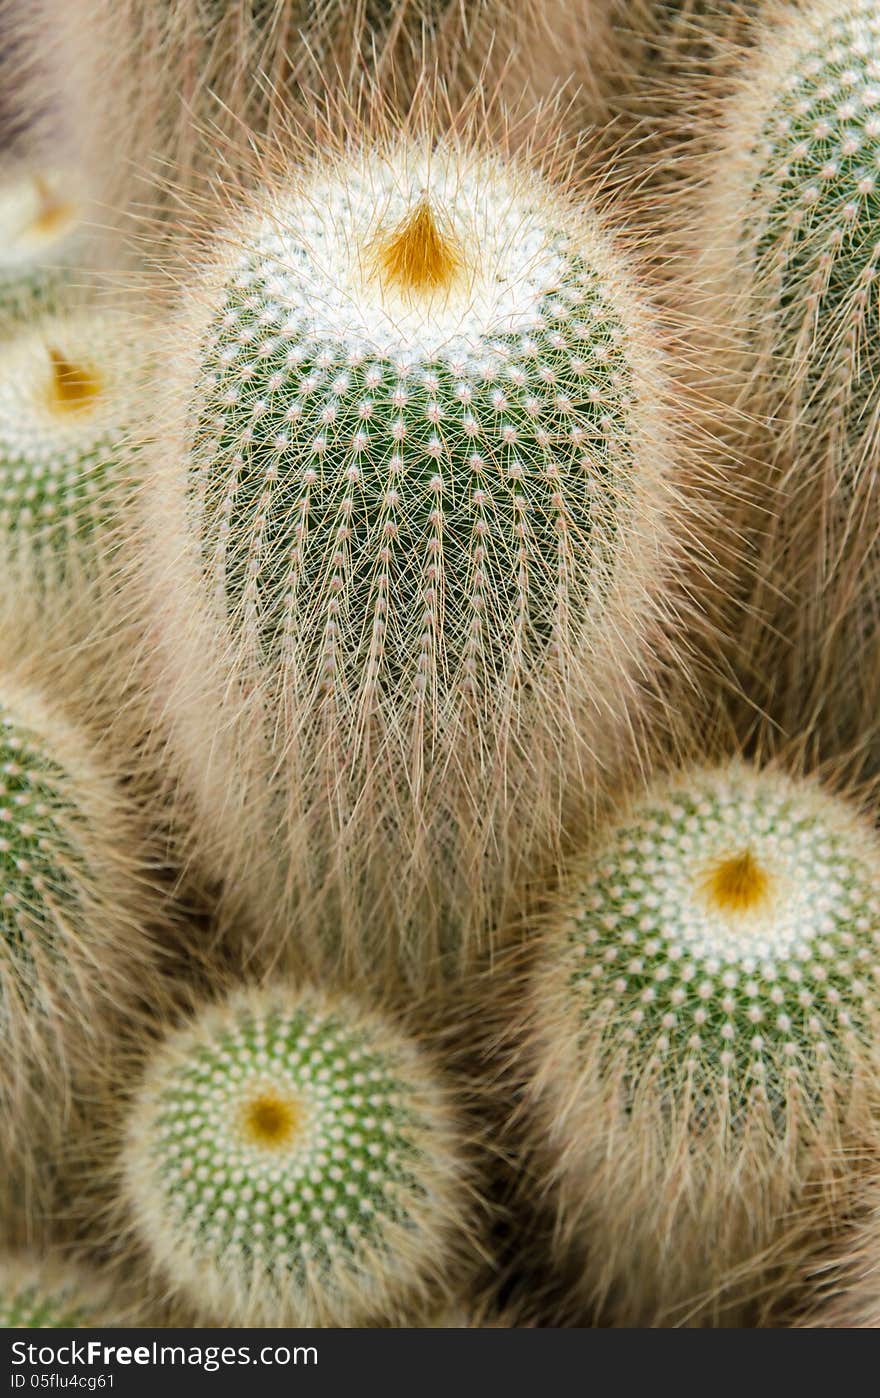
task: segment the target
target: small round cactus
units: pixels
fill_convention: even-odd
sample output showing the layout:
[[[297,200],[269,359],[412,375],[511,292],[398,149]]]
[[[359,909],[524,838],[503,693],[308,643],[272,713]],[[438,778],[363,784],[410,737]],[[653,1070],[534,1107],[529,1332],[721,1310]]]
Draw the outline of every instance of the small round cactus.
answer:
[[[189,1026],[170,1036],[149,1064],[128,1121],[122,1167],[122,1192],[136,1235],[165,1287],[205,1318],[240,1325],[358,1325],[419,1312],[428,1299],[451,1300],[467,1250],[469,1172],[459,1134],[434,1071],[418,1049],[392,1025],[347,1000],[278,987],[270,991],[248,990],[197,1014]]]
[[[16,320],[57,303],[78,253],[82,256],[82,207],[70,181],[55,171],[16,171],[0,180],[0,315],[3,321]]]
[[[0,1021],[3,1047],[0,1092],[4,1129],[4,1164],[21,1154],[25,1165],[39,1156],[46,1142],[62,1136],[71,1105],[107,1071],[107,1046],[125,1018],[136,1019],[138,995],[156,989],[158,975],[150,928],[153,907],[137,820],[83,738],[35,695],[0,680]]]
[[[120,505],[114,494],[121,486],[126,431],[132,408],[145,384],[144,355],[131,322],[118,313],[91,311],[42,319],[35,328],[18,330],[0,349],[0,555],[30,571],[29,583],[74,572],[94,573],[102,563],[102,538]]]
[[[25,1255],[12,1254],[0,1257],[0,1328],[81,1328],[107,1325],[107,1299],[98,1285],[79,1269]]]
[[[589,761],[603,723],[623,724],[660,596],[669,444],[666,385],[656,363],[650,316],[632,295],[627,270],[592,220],[543,179],[493,154],[407,142],[391,149],[370,148],[262,195],[253,214],[225,233],[181,320],[162,437],[144,497],[148,534],[145,576],[161,598],[169,712],[215,845],[217,871],[231,870],[263,927],[290,928],[289,908],[297,908],[300,947],[307,946],[311,907],[371,959],[388,953],[388,928],[402,925],[416,976],[433,973],[441,957],[469,959],[493,912],[491,887],[511,883],[516,857],[508,841],[537,829],[552,844],[564,748],[569,769]]]
[[[754,1283],[763,1250],[776,1240],[817,1163],[831,1175],[836,1152],[866,1105],[865,1091],[874,1069],[880,988],[880,847],[872,827],[840,799],[809,782],[735,763],[681,773],[640,796],[573,874],[573,898],[545,936],[530,992],[530,1090],[538,1138],[547,1141],[548,1165],[559,1187],[560,1237],[583,1251],[585,1291],[606,1301],[624,1322],[729,1314],[744,1298],[736,1284],[737,1267],[748,1262]]]

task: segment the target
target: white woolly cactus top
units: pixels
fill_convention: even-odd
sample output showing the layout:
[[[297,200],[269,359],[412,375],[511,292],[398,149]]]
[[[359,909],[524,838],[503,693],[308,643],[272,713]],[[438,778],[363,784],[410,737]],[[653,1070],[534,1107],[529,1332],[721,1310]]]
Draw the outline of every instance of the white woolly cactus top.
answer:
[[[201,1308],[221,1310],[229,1321],[331,1323],[371,1316],[442,1275],[450,1257],[450,1230],[463,1226],[460,1195],[465,1170],[440,1091],[413,1045],[377,1018],[350,1003],[309,992],[248,992],[204,1013],[166,1043],[149,1068],[127,1131],[124,1191],[142,1242],[162,1268],[165,1280]]]
[[[639,1081],[657,1072],[675,1089],[690,1081],[697,1112],[726,1096],[733,1119],[756,1092],[781,1125],[797,1091],[801,1110],[818,1115],[827,1102],[827,1073],[845,1082],[855,1059],[869,1053],[880,1009],[880,846],[873,832],[847,805],[812,784],[736,762],[726,767],[691,771],[649,790],[608,834],[577,879],[579,902],[561,945],[551,942],[545,983],[600,1043],[600,1060],[623,1068],[627,1096],[638,1091]]]
[[[4,552],[25,546],[63,556],[73,540],[88,538],[106,514],[106,489],[120,461],[131,411],[143,382],[143,350],[126,318],[117,313],[90,311],[43,319],[33,328],[21,330],[0,346],[0,524]]]
[[[200,362],[185,371],[191,496],[203,559],[214,569],[234,628],[255,626],[263,645],[311,649],[322,677],[348,672],[363,693],[365,678],[392,679],[396,692],[471,683],[480,669],[494,677],[546,650],[548,637],[581,626],[615,567],[614,544],[634,499],[636,463],[647,478],[660,435],[646,367],[651,359],[635,332],[625,276],[597,230],[538,179],[491,156],[406,145],[342,159],[267,197],[257,214],[227,235],[199,299],[200,333],[186,320],[188,353],[195,341]]]
[[[0,181],[0,309],[7,311],[14,308],[17,300],[48,295],[53,288],[53,276],[72,258],[81,228],[82,208],[70,179],[53,170],[16,171]]]

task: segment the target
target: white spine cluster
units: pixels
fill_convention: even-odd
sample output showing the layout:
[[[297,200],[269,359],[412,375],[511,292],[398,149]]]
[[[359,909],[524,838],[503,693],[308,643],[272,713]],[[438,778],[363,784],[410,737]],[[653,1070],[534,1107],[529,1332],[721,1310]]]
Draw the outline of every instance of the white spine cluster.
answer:
[[[202,1314],[238,1324],[356,1325],[418,1310],[428,1295],[448,1295],[466,1228],[466,1169],[462,1149],[431,1068],[403,1035],[353,1004],[312,992],[246,992],[197,1016],[190,1026],[171,1037],[149,1066],[128,1126],[123,1191],[138,1237],[165,1284]]]

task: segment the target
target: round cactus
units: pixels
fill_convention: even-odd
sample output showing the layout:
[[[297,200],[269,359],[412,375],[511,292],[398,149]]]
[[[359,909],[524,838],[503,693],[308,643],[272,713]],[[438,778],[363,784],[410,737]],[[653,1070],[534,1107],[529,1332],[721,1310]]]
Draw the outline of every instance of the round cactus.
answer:
[[[83,1275],[80,1270],[25,1255],[0,1256],[0,1328],[80,1328],[107,1325],[106,1299],[94,1280]]]
[[[244,992],[201,1012],[162,1046],[148,1066],[127,1126],[122,1189],[137,1236],[166,1289],[190,1303],[198,1315],[238,1325],[356,1325],[417,1312],[429,1297],[449,1300],[467,1252],[468,1172],[461,1141],[433,1070],[412,1043],[391,1025],[347,1000],[277,987],[270,992]]]
[[[57,302],[78,252],[81,256],[82,210],[70,180],[53,171],[20,171],[0,181],[0,316],[5,320],[22,318]]]
[[[131,410],[145,384],[143,351],[127,318],[115,313],[92,311],[44,319],[33,329],[21,330],[0,347],[0,553],[29,567],[35,581],[77,570],[95,573],[103,556],[98,537],[117,512],[125,434]]]
[[[3,1047],[0,1093],[4,1124],[5,1164],[21,1150],[25,1162],[38,1158],[47,1140],[62,1135],[72,1101],[107,1071],[107,1047],[124,1017],[136,1018],[137,995],[156,987],[157,973],[148,921],[153,912],[135,817],[80,735],[45,707],[37,697],[4,680],[0,684],[0,1019]]]
[[[647,313],[632,297],[625,268],[589,219],[540,179],[487,154],[406,145],[328,165],[263,197],[254,214],[227,232],[181,321],[167,424],[145,497],[149,536],[146,574],[162,598],[171,717],[202,806],[202,824],[219,833],[216,869],[231,869],[264,926],[288,927],[291,902],[297,906],[301,947],[316,896],[328,926],[387,953],[389,926],[404,927],[418,975],[434,972],[439,955],[469,956],[491,903],[488,885],[510,883],[514,865],[509,802],[517,801],[517,835],[548,830],[556,816],[565,746],[569,768],[585,763],[603,723],[622,723],[658,596],[668,425]]]
[[[700,1313],[717,1318],[743,1299],[735,1286],[736,1267],[749,1261],[755,1281],[761,1251],[775,1241],[818,1161],[832,1174],[835,1151],[866,1106],[880,1006],[880,847],[872,828],[842,801],[808,782],[737,763],[683,773],[640,796],[574,874],[572,899],[545,937],[530,994],[530,1078],[537,1133],[548,1141],[548,1167],[559,1182],[560,1235],[588,1251],[584,1287],[617,1307],[624,1321]]]

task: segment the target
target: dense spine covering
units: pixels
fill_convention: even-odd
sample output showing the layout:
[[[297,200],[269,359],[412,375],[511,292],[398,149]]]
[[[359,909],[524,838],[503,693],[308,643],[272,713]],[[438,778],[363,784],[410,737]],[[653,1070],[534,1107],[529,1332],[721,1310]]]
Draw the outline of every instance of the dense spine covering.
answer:
[[[811,1228],[809,1216],[800,1221],[805,1257],[796,1277],[791,1304],[781,1320],[801,1328],[880,1328],[880,1189],[878,1185],[878,1136],[874,1131],[852,1152],[847,1194],[842,1206],[835,1207],[830,1227],[822,1231]]]
[[[172,178],[171,211],[182,189],[198,190],[215,169],[218,149],[229,171],[250,144],[240,138],[243,131],[284,142],[291,119],[311,125],[322,102],[379,106],[406,113],[426,79],[447,93],[451,111],[470,92],[492,38],[492,19],[505,14],[501,0],[367,0],[349,4],[339,0],[229,0],[221,5],[210,0],[124,0],[122,7],[130,43],[143,58],[145,84],[135,98],[147,135],[144,154],[160,161]]]
[[[4,1167],[28,1169],[48,1145],[52,1150],[63,1139],[69,1114],[108,1070],[107,1050],[138,1018],[138,995],[158,994],[159,978],[150,922],[155,912],[138,820],[83,738],[36,696],[4,680],[0,686],[0,1014],[3,1038],[0,1102],[4,1115]]]
[[[277,986],[270,991],[241,991],[225,1002],[203,1010],[159,1047],[148,1066],[127,1121],[121,1188],[133,1233],[168,1294],[184,1299],[206,1323],[277,1326],[405,1323],[428,1305],[452,1301],[470,1253],[470,1172],[460,1134],[431,1061],[397,1027],[346,998]]]
[[[827,1190],[844,1165],[842,1146],[869,1109],[867,1090],[876,1067],[880,958],[880,850],[874,830],[842,801],[812,783],[737,764],[684,772],[640,796],[574,873],[571,900],[545,936],[528,994],[530,1100],[538,1152],[558,1189],[559,1241],[582,1258],[584,1292],[625,1324],[747,1316],[746,1302],[771,1284],[767,1260],[811,1179],[822,1179]]]
[[[876,383],[878,202],[880,9],[870,0],[842,4],[820,1],[787,11],[769,10],[753,54],[742,61],[733,94],[706,124],[704,166],[707,182],[696,228],[718,348],[718,380],[737,386],[752,455],[769,462],[752,572],[756,582],[749,604],[757,625],[746,633],[751,654],[781,636],[785,652],[758,660],[773,692],[756,696],[790,732],[818,721],[822,735],[838,745],[853,740],[850,672],[854,657],[880,637],[876,579],[880,560],[876,549],[878,410]]]
[[[317,164],[309,175],[262,196],[251,216],[225,232],[179,321],[154,468],[144,494],[146,580],[163,625],[161,662],[176,750],[200,805],[201,852],[242,896],[243,912],[277,942],[295,923],[297,955],[327,948],[372,969],[383,962],[419,980],[470,962],[534,843],[554,849],[564,774],[588,773],[608,728],[626,730],[658,611],[670,603],[671,552],[666,535],[672,433],[649,313],[631,293],[627,271],[593,222],[537,176],[492,154],[406,142]]]

